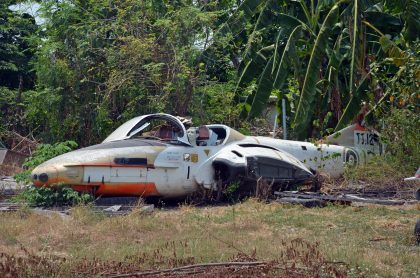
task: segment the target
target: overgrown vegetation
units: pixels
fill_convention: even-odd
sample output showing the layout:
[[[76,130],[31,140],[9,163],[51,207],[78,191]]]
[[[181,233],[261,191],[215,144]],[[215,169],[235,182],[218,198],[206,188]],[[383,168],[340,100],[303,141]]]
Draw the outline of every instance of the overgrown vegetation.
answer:
[[[382,133],[382,139],[386,146],[388,154],[386,158],[398,160],[396,161],[400,163],[400,165],[405,164],[407,167],[412,169],[420,165],[420,148],[418,127],[420,126],[420,115],[407,109],[394,109],[391,112],[390,116],[385,121],[385,128]]]
[[[64,185],[57,185],[53,188],[45,187],[39,187],[31,186],[20,193],[20,194],[12,199],[17,202],[22,202],[30,206],[41,206],[45,207],[64,206],[72,206],[77,205],[86,204],[93,201],[93,197],[89,194],[85,194],[75,191],[68,186]]]
[[[352,182],[364,182],[366,188],[372,186],[382,188],[397,189],[404,185],[403,179],[411,176],[415,173],[420,164],[420,136],[418,130],[420,123],[420,115],[408,108],[398,109],[394,107],[387,113],[383,121],[384,128],[381,134],[381,141],[385,144],[386,150],[385,155],[372,157],[368,164],[353,168],[346,169],[346,179]],[[411,101],[404,104],[411,106]],[[415,182],[410,184],[415,187]]]
[[[420,7],[418,1],[367,1],[363,0],[347,1],[254,1],[243,1],[237,12],[232,15],[221,30],[225,32],[240,30],[249,24],[253,27],[247,32],[248,37],[244,49],[241,53],[242,61],[239,68],[238,93],[249,88],[253,88],[247,99],[242,116],[249,119],[262,113],[270,95],[276,92],[279,97],[287,99],[289,122],[295,138],[302,140],[311,137],[318,137],[326,134],[328,130],[339,130],[355,120],[360,122],[363,117],[356,117],[367,107],[375,106],[380,98],[389,100],[388,87],[398,87],[395,81],[385,81],[378,71],[388,78],[402,76],[406,79],[411,74],[418,74],[418,34],[412,32],[420,27],[419,17]],[[416,95],[418,91],[418,78],[410,78],[415,90],[395,91],[394,94]],[[287,97],[289,90],[288,85],[293,78],[296,82],[297,93],[293,99]],[[404,71],[408,62],[416,64],[410,70]],[[234,38],[234,42],[241,43],[242,37]],[[386,110],[387,105],[381,103]]]
[[[12,86],[0,79],[1,124],[24,135],[30,133],[48,143],[72,139],[83,146],[99,142],[121,123],[135,116],[156,112],[165,112],[183,116],[194,113],[194,120],[234,123],[236,102],[228,101],[233,91],[235,75],[236,56],[231,48],[222,46],[208,50],[213,41],[214,33],[227,17],[225,13],[235,9],[235,1],[193,2],[185,0],[173,2],[149,0],[139,1],[62,1],[39,1],[40,8],[37,15],[44,21],[31,34],[25,33],[25,46],[16,43],[13,49],[27,53],[32,62],[26,72],[36,73],[36,79],[32,80],[31,86],[18,99],[18,86]],[[9,6],[21,1],[2,1],[0,17],[17,30],[28,30],[24,25],[14,25],[14,18],[27,17],[34,20],[29,14],[8,10]],[[12,119],[19,118],[19,126],[11,125]],[[23,63],[15,61],[13,66],[18,67]],[[215,112],[202,113],[210,108]]]

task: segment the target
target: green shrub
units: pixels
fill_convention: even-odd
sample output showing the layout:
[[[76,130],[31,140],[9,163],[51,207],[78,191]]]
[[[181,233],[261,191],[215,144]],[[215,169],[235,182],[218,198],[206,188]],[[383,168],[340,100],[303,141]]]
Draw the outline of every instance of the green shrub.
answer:
[[[80,194],[72,189],[68,186],[64,185],[59,185],[54,188],[44,187],[39,187],[31,186],[25,190],[13,199],[16,202],[23,202],[31,206],[45,206],[43,207],[60,206],[84,204],[94,201],[93,200],[92,196],[88,194]]]
[[[418,129],[420,126],[420,115],[407,109],[397,109],[395,108],[391,110],[390,116],[385,119],[385,128],[381,132],[382,141],[386,144],[386,151],[391,155],[405,167],[414,168],[414,172],[420,164],[420,140]]]

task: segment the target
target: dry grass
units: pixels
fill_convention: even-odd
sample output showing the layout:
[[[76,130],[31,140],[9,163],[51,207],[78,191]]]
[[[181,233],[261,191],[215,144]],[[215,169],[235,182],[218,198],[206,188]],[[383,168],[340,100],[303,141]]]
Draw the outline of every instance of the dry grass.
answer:
[[[176,209],[160,209],[149,215],[136,212],[125,216],[109,217],[91,212],[87,207],[76,208],[69,219],[64,219],[59,216],[47,217],[23,210],[15,213],[1,213],[0,227],[0,270],[2,263],[33,256],[40,256],[52,264],[50,268],[22,267],[20,275],[30,276],[41,271],[47,272],[60,266],[52,272],[57,276],[66,276],[77,273],[81,276],[85,273],[108,273],[113,269],[120,271],[153,269],[172,267],[194,263],[228,261],[238,258],[238,254],[265,261],[284,261],[286,252],[297,248],[287,242],[303,242],[306,251],[296,256],[304,258],[300,262],[306,266],[312,259],[316,262],[344,262],[349,276],[372,276],[376,274],[385,277],[415,277],[420,275],[420,247],[414,245],[413,229],[419,212],[415,206],[394,208],[376,206],[364,207],[353,207],[331,206],[324,208],[307,209],[299,206],[287,206],[273,203],[268,205],[251,199],[243,203],[229,206],[197,208],[192,206],[184,205]],[[45,261],[42,265],[49,266]]]
[[[355,168],[347,168],[344,175],[344,179],[328,180],[327,178],[327,183],[332,183],[337,187],[356,190],[363,190],[367,191],[370,190],[383,192],[388,191],[396,191],[413,190],[417,189],[420,183],[411,181],[405,183],[404,178],[413,176],[417,169],[418,164],[414,163],[415,166],[409,165],[391,156],[375,156],[368,163],[359,165]]]

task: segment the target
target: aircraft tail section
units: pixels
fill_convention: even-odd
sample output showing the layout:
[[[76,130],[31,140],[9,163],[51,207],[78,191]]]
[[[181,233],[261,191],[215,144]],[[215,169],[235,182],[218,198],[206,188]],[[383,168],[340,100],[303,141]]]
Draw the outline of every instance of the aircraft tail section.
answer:
[[[378,132],[374,130],[364,127],[356,123],[341,130],[336,132],[325,139],[323,143],[343,146],[352,147],[364,150],[368,153],[382,154],[384,148],[383,144],[381,144],[379,139],[380,137]]]

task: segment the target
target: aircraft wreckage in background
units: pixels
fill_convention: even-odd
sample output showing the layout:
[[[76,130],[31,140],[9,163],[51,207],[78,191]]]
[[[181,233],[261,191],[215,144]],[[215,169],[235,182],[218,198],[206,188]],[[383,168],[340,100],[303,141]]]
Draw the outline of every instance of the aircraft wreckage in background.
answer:
[[[327,138],[326,143],[322,144],[283,140],[266,137],[246,136],[225,125],[215,124],[192,127],[187,130],[179,119],[167,114],[151,114],[133,118],[119,127],[100,144],[84,148],[61,155],[42,164],[33,170],[32,177],[35,186],[49,186],[59,183],[70,184],[76,191],[85,191],[104,196],[138,196],[149,197],[153,196],[167,198],[185,196],[202,188],[217,191],[221,184],[227,184],[237,181],[253,181],[262,178],[276,185],[287,185],[304,183],[313,180],[317,172],[323,172],[333,177],[341,176],[347,163],[353,165],[365,162],[371,154],[382,154],[382,146],[379,142],[378,134],[357,124],[350,126]]]

